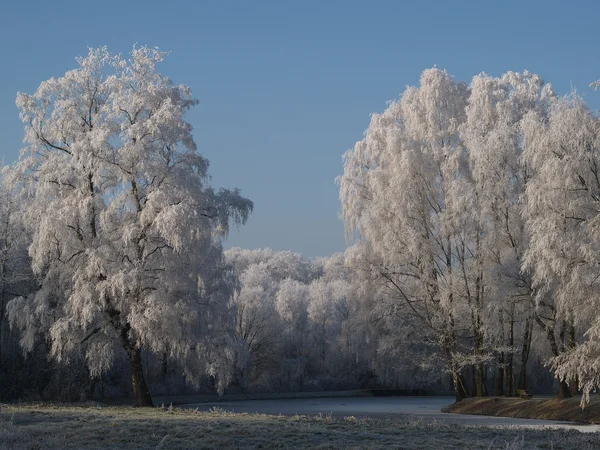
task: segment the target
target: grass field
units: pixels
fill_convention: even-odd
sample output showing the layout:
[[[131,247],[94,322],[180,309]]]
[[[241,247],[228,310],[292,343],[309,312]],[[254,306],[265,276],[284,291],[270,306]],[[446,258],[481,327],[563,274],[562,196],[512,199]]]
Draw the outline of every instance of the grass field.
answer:
[[[526,400],[518,398],[495,397],[475,398],[469,398],[443,409],[445,412],[506,417],[568,421],[592,424],[600,424],[600,397],[592,396],[589,404],[583,410],[580,405],[580,397],[561,400],[555,398],[551,399],[535,399]]]
[[[208,412],[201,412],[168,408],[139,409],[123,407],[30,405],[0,405],[0,449],[113,449],[117,448],[138,449],[250,449],[287,448],[351,449],[355,448],[458,449],[597,449],[600,443],[600,435],[596,433],[582,433],[570,430],[530,430],[503,428],[468,427],[440,424],[426,424],[416,418],[382,419],[359,419],[352,417],[337,420],[327,416],[308,417],[304,416],[287,417],[252,414],[236,414],[218,409]]]

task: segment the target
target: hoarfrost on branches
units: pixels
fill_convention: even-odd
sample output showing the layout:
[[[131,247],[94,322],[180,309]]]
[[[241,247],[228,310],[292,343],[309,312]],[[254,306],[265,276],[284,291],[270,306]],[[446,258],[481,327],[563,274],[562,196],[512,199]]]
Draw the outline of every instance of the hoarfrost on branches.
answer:
[[[58,78],[43,82],[34,94],[18,93],[17,102],[25,128],[25,145],[20,159],[7,176],[10,183],[21,186],[28,196],[25,216],[33,231],[33,241],[29,249],[33,268],[43,287],[35,294],[12,303],[9,308],[13,322],[26,330],[47,331],[53,357],[65,361],[71,352],[84,350],[92,374],[98,374],[110,367],[114,344],[120,345],[129,356],[137,405],[152,404],[141,371],[140,349],[145,348],[188,360],[192,354],[203,355],[204,335],[220,333],[218,323],[227,294],[214,278],[220,276],[218,268],[223,266],[220,238],[227,234],[230,221],[244,224],[253,205],[236,190],[215,191],[207,185],[208,161],[198,153],[185,114],[197,102],[188,86],[175,84],[156,70],[166,53],[146,47],[134,47],[128,60],[103,48],[91,49],[86,57],[78,59],[79,67]],[[18,319],[28,310],[26,322]]]

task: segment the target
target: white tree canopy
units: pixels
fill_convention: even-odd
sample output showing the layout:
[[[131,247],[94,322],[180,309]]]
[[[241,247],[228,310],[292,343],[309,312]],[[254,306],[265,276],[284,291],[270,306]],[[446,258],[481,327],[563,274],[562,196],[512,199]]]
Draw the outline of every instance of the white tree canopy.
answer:
[[[474,367],[472,378],[477,378],[476,395],[485,394],[484,365],[494,351],[493,341],[501,341],[502,327],[497,322],[499,317],[508,317],[513,336],[517,301],[531,294],[530,276],[521,272],[521,264],[528,241],[521,205],[527,179],[527,168],[522,164],[523,140],[522,124],[527,114],[545,110],[553,91],[536,74],[510,72],[497,79],[483,74],[474,78],[470,86],[456,81],[444,71],[435,68],[423,71],[419,86],[407,88],[400,100],[392,102],[382,114],[374,114],[365,135],[344,157],[344,174],[339,178],[342,213],[348,238],[360,237],[359,242],[346,256],[380,298],[373,310],[390,329],[400,330],[399,323],[413,328],[416,319],[421,325],[421,341],[436,343],[453,377],[458,399],[464,394],[460,375],[466,366]],[[511,336],[508,345],[511,353],[514,342]]]
[[[575,347],[575,330],[572,330],[567,352],[555,357],[553,364],[560,378],[578,383],[584,394],[582,402],[589,400],[589,394],[600,386],[600,318],[597,291],[600,278],[600,150],[599,121],[589,110],[581,98],[574,94],[553,103],[544,114],[532,112],[524,124],[526,147],[524,157],[532,172],[532,180],[528,183],[525,200],[527,221],[531,236],[531,242],[525,254],[525,267],[532,271],[539,305],[546,305],[553,301],[556,321],[584,330],[583,343]]]
[[[213,303],[219,304],[217,267],[221,265],[220,237],[227,235],[230,221],[245,223],[253,203],[242,197],[237,190],[214,190],[207,185],[208,161],[198,153],[191,133],[192,127],[183,116],[197,102],[188,86],[176,84],[155,70],[166,54],[156,49],[134,47],[129,59],[109,53],[106,48],[92,49],[86,57],[78,59],[79,67],[66,73],[63,77],[43,82],[33,95],[19,93],[17,101],[25,127],[25,147],[18,162],[8,175],[10,183],[22,186],[29,198],[26,215],[33,230],[33,241],[30,250],[34,271],[41,281],[41,288],[36,294],[13,302],[10,309],[11,321],[21,327],[48,330],[52,355],[60,359],[85,344],[85,354],[93,375],[110,367],[116,340],[131,356],[142,347],[183,357],[200,348],[201,336],[216,327]]]

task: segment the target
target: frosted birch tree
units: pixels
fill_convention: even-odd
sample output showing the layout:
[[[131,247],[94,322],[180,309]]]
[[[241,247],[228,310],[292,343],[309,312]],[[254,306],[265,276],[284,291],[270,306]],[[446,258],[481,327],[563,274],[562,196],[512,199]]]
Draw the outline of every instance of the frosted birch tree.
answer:
[[[455,256],[461,243],[467,244],[456,232],[468,233],[457,228],[474,198],[464,182],[464,154],[458,128],[464,120],[468,91],[466,84],[456,82],[446,72],[436,69],[423,71],[419,87],[407,88],[400,101],[391,103],[383,114],[374,114],[364,139],[344,156],[344,174],[339,178],[343,217],[349,238],[358,232],[361,238],[360,251],[352,252],[355,264],[373,282],[377,282],[387,294],[381,298],[390,300],[380,304],[381,317],[402,316],[419,321],[426,334],[435,341],[452,376],[457,399],[464,398],[466,392],[461,372],[463,364],[459,340],[468,323],[462,323],[458,303],[456,283],[463,283]],[[464,274],[471,270],[470,262],[463,267]]]
[[[155,70],[166,54],[156,49],[134,47],[128,59],[108,52],[106,48],[91,49],[86,57],[78,58],[78,67],[61,77],[44,81],[33,95],[18,93],[17,103],[25,128],[25,145],[20,158],[8,177],[11,183],[22,188],[28,198],[25,215],[34,235],[29,251],[33,269],[42,286],[37,293],[11,302],[8,309],[12,324],[23,330],[23,348],[31,350],[37,333],[46,332],[53,357],[68,362],[69,353],[83,351],[93,376],[107,370],[119,348],[129,356],[133,389],[138,407],[153,404],[142,371],[142,348],[190,361],[216,352],[210,346],[219,329],[220,311],[225,309],[216,291],[221,284],[212,279],[223,259],[219,239],[227,234],[230,222],[245,223],[253,204],[234,190],[214,190],[207,185],[208,161],[198,153],[184,113],[198,103],[186,85],[177,85]],[[210,371],[221,365],[215,361],[206,361],[203,367]]]
[[[5,368],[4,363],[6,359],[6,349],[9,339],[5,313],[8,302],[13,298],[25,295],[35,288],[27,249],[30,243],[30,235],[27,231],[23,221],[21,196],[19,191],[12,189],[1,178],[0,183],[0,372]]]
[[[340,313],[345,306],[348,293],[348,284],[340,280],[334,280],[330,281],[320,278],[312,282],[309,286],[309,303],[307,309],[308,315],[311,325],[311,331],[313,343],[313,351],[317,356],[316,358],[319,362],[318,366],[321,373],[325,373],[326,359],[329,355],[330,348],[335,341],[340,332],[342,319]]]
[[[599,278],[600,225],[600,155],[599,124],[581,98],[574,94],[552,104],[546,114],[531,113],[524,124],[525,144],[524,157],[534,173],[526,191],[527,222],[531,235],[531,243],[525,254],[525,266],[532,271],[538,305],[544,312],[542,326],[550,341],[554,366],[560,379],[561,395],[570,396],[566,381],[574,381],[584,391],[584,401],[599,384],[599,321],[597,291]],[[585,339],[581,346],[576,345],[577,327],[585,331]]]
[[[514,359],[518,340],[514,335],[522,329],[521,364],[518,384],[520,389],[526,389],[526,368],[531,342],[535,308],[530,272],[521,270],[524,252],[529,244],[523,217],[522,199],[528,179],[526,166],[521,160],[523,138],[521,128],[523,117],[531,111],[543,111],[546,103],[553,97],[551,88],[539,76],[528,72],[520,73],[509,72],[498,78],[483,74],[473,77],[467,110],[467,119],[461,128],[461,136],[467,148],[474,189],[478,200],[478,208],[472,212],[477,219],[481,233],[483,279],[488,287],[487,322],[484,330],[491,340],[496,340],[496,348],[503,348],[499,352],[497,387],[497,396],[503,393],[504,377],[508,396],[515,394],[514,377],[515,364]]]
[[[231,299],[232,310],[235,317],[235,334],[241,344],[236,382],[244,390],[251,383],[257,381],[270,370],[278,366],[278,358],[282,358],[301,371],[299,379],[301,389],[303,382],[303,373],[308,349],[304,339],[308,331],[307,307],[308,303],[308,289],[306,285],[321,272],[319,265],[297,253],[287,251],[275,252],[270,249],[259,249],[253,250],[234,248],[225,251],[227,262],[232,265],[237,275],[238,283]],[[260,382],[267,382],[267,377]]]
[[[235,324],[236,335],[242,344],[242,350],[239,356],[239,369],[235,375],[235,382],[241,389],[246,389],[251,381],[254,375],[260,373],[272,362],[278,353],[280,341],[279,337],[281,333],[278,315],[275,306],[275,302],[278,285],[277,281],[272,275],[266,262],[249,265],[239,276],[239,287],[232,296],[232,305],[236,319]]]
[[[293,279],[287,278],[280,283],[277,294],[275,306],[278,314],[284,325],[283,332],[285,338],[283,347],[284,355],[287,359],[307,358],[309,346],[308,339],[309,326],[308,319],[309,291],[308,285]]]

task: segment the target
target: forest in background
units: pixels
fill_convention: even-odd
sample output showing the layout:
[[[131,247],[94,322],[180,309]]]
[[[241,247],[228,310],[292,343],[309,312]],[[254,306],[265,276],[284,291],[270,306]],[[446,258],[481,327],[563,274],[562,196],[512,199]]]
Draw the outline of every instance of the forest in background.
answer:
[[[210,188],[207,162],[198,152],[184,113],[198,103],[187,86],[177,85],[155,70],[165,55],[156,49],[134,48],[129,59],[95,48],[62,78],[44,81],[34,95],[19,93],[17,100],[26,133],[20,161],[3,170],[0,202],[0,399],[69,400],[135,396],[138,407],[152,405],[151,395],[203,392],[284,392],[376,388],[454,390],[458,401],[466,396],[515,395],[520,388],[533,392],[557,391],[562,398],[581,393],[584,402],[600,383],[600,312],[597,285],[600,275],[600,174],[600,122],[576,93],[560,98],[539,76],[526,72],[493,77],[481,73],[467,84],[436,68],[423,71],[419,87],[410,87],[381,114],[374,114],[363,139],[344,155],[343,174],[337,179],[349,246],[345,253],[311,260],[296,253],[221,247],[231,224],[244,224],[254,205],[237,190]]]

